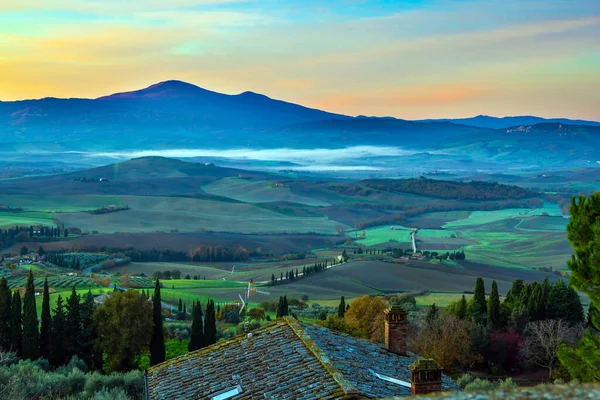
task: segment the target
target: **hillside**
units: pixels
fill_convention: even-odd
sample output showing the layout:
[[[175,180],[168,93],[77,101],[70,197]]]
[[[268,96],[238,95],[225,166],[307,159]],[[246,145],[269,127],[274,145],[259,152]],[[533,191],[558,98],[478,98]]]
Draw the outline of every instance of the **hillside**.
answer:
[[[575,125],[600,126],[600,122],[584,120],[576,120],[564,118],[544,118],[533,116],[516,116],[496,117],[484,115],[479,115],[471,118],[443,119],[433,119],[419,120],[422,122],[451,122],[459,124],[486,128],[495,129],[504,129],[516,126],[533,125],[543,123],[557,123]]]

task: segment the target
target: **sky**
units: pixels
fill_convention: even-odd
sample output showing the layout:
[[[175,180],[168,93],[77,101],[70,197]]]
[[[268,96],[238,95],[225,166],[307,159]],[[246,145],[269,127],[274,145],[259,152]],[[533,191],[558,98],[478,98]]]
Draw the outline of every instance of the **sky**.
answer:
[[[0,101],[47,97],[97,97],[120,91],[136,90],[167,79],[183,80],[213,91],[234,94],[249,90],[275,98],[343,114],[390,116],[408,119],[467,117],[477,115],[532,115],[600,120],[600,0],[448,0],[444,1],[279,0],[0,0]]]

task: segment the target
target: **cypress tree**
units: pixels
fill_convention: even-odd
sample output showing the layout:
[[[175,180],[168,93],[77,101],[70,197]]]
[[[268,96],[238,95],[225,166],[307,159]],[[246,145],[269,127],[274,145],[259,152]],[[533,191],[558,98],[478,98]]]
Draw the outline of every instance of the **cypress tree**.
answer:
[[[155,365],[164,362],[166,355],[164,333],[163,326],[160,287],[160,283],[157,278],[153,298],[153,330],[150,345],[150,365]],[[179,310],[181,311],[182,308],[181,299],[179,301]]]
[[[426,321],[430,323],[434,321],[438,318],[439,314],[439,311],[434,302],[430,307],[426,316]]]
[[[57,299],[56,307],[53,311],[54,313],[50,333],[50,363],[56,367],[66,364],[67,360],[66,354],[67,348],[67,315],[61,294],[60,294]]]
[[[0,351],[10,351],[10,340],[11,302],[11,294],[6,280],[4,277],[0,277]]]
[[[183,305],[183,311],[184,317],[188,318],[187,317],[187,310],[185,302]]]
[[[26,285],[24,300],[23,315],[22,355],[24,359],[36,360],[39,356],[40,346],[39,338],[38,321],[35,298],[34,280],[32,270],[30,270]]]
[[[11,335],[10,346],[11,350],[15,352],[20,356],[22,355],[22,306],[21,299],[19,291],[14,291],[11,303],[11,316],[10,325]]]
[[[479,323],[483,323],[486,319],[487,309],[485,295],[485,291],[484,282],[482,278],[478,277],[476,281],[472,306],[471,307],[471,316]]]
[[[565,319],[572,324],[580,323],[585,321],[584,310],[579,296],[573,288],[569,286],[567,294],[568,306],[568,311],[567,315]]]
[[[287,299],[287,295],[284,295],[283,300],[283,316],[288,316],[289,314],[288,303]]]
[[[47,360],[49,360],[50,352],[50,335],[51,323],[50,302],[49,289],[47,276],[44,282],[44,290],[43,295],[41,316],[40,339],[40,355]]]
[[[78,357],[82,359],[90,369],[94,369],[94,361],[97,356],[95,342],[97,338],[97,331],[96,331],[93,319],[93,314],[95,306],[94,299],[90,289],[83,297],[80,310],[81,312],[81,328],[79,350]]]
[[[468,304],[465,295],[463,295],[459,303],[458,309],[457,312],[457,318],[462,319],[466,318],[468,310]]]
[[[344,318],[345,314],[345,300],[344,296],[342,296],[338,308],[338,317],[340,318]]]
[[[276,317],[279,318],[283,317],[284,308],[283,301],[283,296],[280,296],[278,304],[276,313]]]
[[[192,327],[191,331],[190,340],[188,344],[188,351],[194,351],[206,347],[206,343],[204,334],[204,330],[202,316],[203,316],[200,302],[194,302],[192,306]]]
[[[212,300],[209,300],[207,306],[206,315],[204,323],[204,333],[205,337],[206,345],[211,345],[216,343],[216,319],[214,303]]]
[[[80,354],[81,330],[81,297],[77,294],[75,286],[73,287],[71,293],[71,294],[67,300],[66,308],[67,314],[67,347],[66,352],[67,360],[69,360],[75,355]]]
[[[541,289],[540,285],[534,285],[531,295],[529,296],[529,300],[527,304],[527,309],[530,321],[532,322],[540,320],[539,312],[540,306],[540,301],[542,297]]]
[[[178,312],[182,312],[183,308],[182,301],[180,297],[178,304]],[[155,292],[156,294],[156,291]]]
[[[487,321],[489,329],[495,330],[500,328],[500,302],[498,289],[496,281],[493,281],[489,300],[489,309],[487,315]]]

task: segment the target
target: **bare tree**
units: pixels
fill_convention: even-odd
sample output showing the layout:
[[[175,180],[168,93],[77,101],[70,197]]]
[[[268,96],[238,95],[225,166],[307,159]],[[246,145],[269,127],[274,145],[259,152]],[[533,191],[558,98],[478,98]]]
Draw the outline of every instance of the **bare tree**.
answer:
[[[576,343],[582,336],[584,329],[582,324],[571,326],[566,322],[562,320],[544,320],[528,323],[525,328],[526,338],[521,349],[523,357],[526,363],[548,369],[550,378],[552,375],[552,370],[557,358],[557,351],[560,345],[565,344],[570,345]]]

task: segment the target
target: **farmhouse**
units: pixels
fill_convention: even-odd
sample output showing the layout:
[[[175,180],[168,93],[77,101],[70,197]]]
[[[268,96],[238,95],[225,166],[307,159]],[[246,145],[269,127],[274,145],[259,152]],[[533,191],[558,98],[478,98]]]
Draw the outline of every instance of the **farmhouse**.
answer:
[[[455,383],[443,374],[439,365],[432,360],[423,360],[406,352],[407,329],[406,312],[397,304],[385,312],[385,348],[367,341],[335,332],[325,328],[286,317],[246,335],[233,338],[151,367],[146,373],[146,387],[147,399],[235,399],[244,398],[343,399],[384,398],[429,393],[444,390],[457,390]]]

